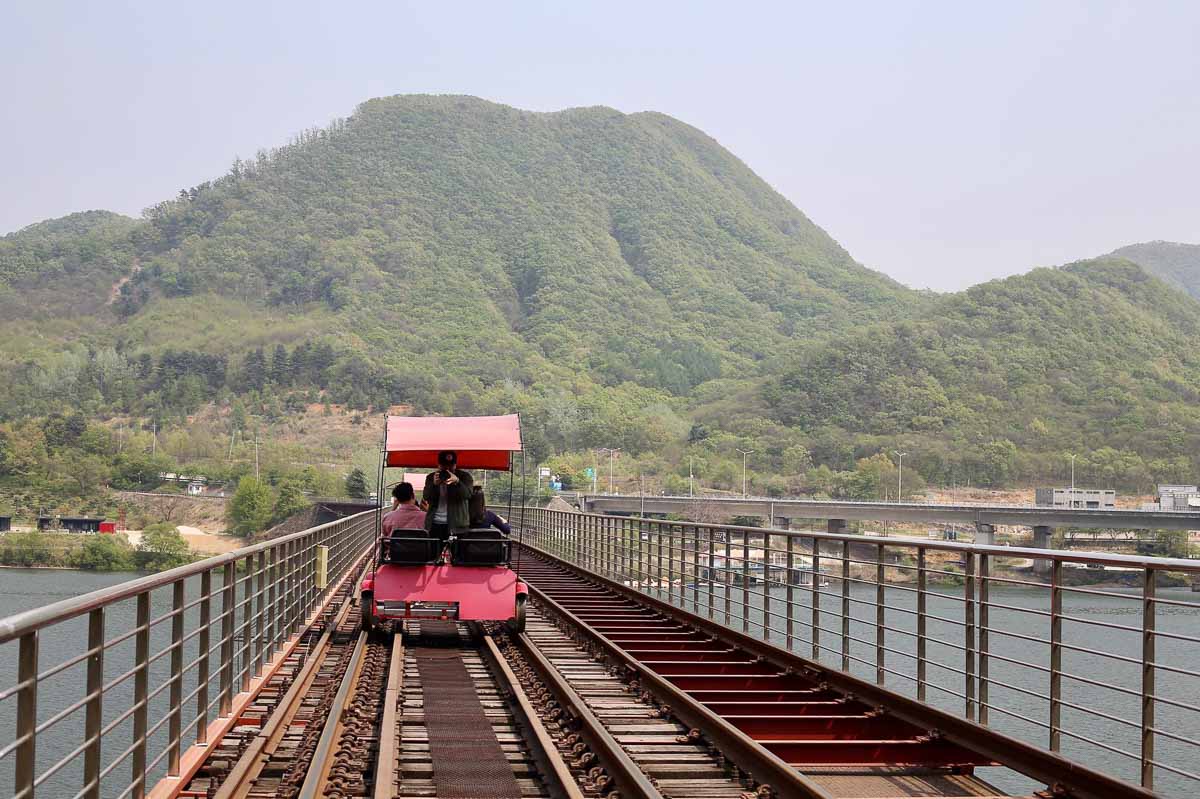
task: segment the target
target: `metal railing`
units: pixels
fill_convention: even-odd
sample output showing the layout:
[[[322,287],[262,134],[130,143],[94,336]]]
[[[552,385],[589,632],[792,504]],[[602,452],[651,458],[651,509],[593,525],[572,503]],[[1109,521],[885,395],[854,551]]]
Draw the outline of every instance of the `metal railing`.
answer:
[[[373,540],[375,512],[369,511],[283,537],[35,609],[0,620],[0,794],[28,799],[36,795],[81,799],[142,797],[159,778],[179,776],[191,740],[201,747],[214,743],[214,733],[233,718],[285,650]],[[318,553],[326,556],[328,586],[318,586]]]
[[[789,531],[533,509],[527,510],[526,539],[550,553],[627,586],[860,677],[1166,795],[1195,796],[1200,789],[1200,646],[1200,594],[1193,600],[1188,582],[1200,578],[1199,561],[968,544],[910,538],[883,538],[812,531]]]

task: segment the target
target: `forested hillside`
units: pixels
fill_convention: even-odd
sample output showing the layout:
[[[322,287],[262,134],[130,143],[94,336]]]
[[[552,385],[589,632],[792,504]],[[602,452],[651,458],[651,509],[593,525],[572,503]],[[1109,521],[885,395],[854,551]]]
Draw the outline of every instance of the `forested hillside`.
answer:
[[[590,108],[536,114],[467,97],[400,96],[364,102],[350,117],[252,159],[147,211],[142,221],[96,211],[41,223],[0,239],[0,480],[21,486],[41,478],[49,493],[94,485],[148,486],[159,472],[193,462],[230,480],[248,472],[260,430],[273,478],[327,491],[364,441],[362,411],[404,404],[418,414],[523,412],[527,447],[578,483],[595,447],[621,447],[617,474],[679,491],[690,461],[703,485],[741,489],[741,448],[756,451],[749,466],[752,490],[876,496],[896,484],[887,452],[906,449],[905,480],[1003,485],[1057,477],[1068,451],[1079,453],[1080,478],[1140,489],[1157,480],[1192,480],[1200,465],[1200,303],[1117,257],[1043,270],[940,297],[912,291],[856,263],[837,243],[710,137],[665,115]],[[1180,245],[1139,245],[1139,263],[1164,277],[1189,275]],[[168,463],[156,449],[154,430],[176,436]],[[349,426],[314,442],[339,419]],[[67,418],[74,437],[58,435]]]
[[[578,426],[605,428],[577,433],[569,419],[543,425],[559,447],[605,442],[648,447],[659,423],[630,424],[630,419],[716,378],[746,378],[793,337],[846,328],[913,303],[913,292],[855,263],[834,241],[708,136],[667,116],[594,108],[539,115],[466,97],[396,97],[366,102],[349,118],[259,157],[148,211],[146,220],[113,239],[81,224],[47,223],[5,238],[11,257],[2,375],[20,389],[0,399],[0,414],[11,417],[49,412],[58,404],[178,417],[220,391],[241,393],[266,387],[328,389],[330,399],[360,407],[408,403],[426,412],[476,412],[519,404],[535,416],[564,396],[588,408]],[[43,245],[43,228],[68,229],[58,248],[80,252],[68,259]],[[31,291],[51,291],[55,302],[26,303]],[[113,304],[99,284],[115,287]],[[71,279],[50,283],[52,270]]]
[[[1171,289],[1126,259],[1104,258],[987,283],[937,300],[922,319],[870,325],[831,342],[805,343],[781,361],[781,372],[769,381],[763,396],[777,421],[809,431],[812,456],[819,462],[845,466],[857,455],[896,448],[909,449],[912,463],[925,477],[944,483],[1005,485],[1016,480],[1062,479],[1067,453],[1078,453],[1077,471],[1081,479],[1146,490],[1156,481],[1194,480],[1200,456],[1200,303]]]
[[[1129,259],[1169,284],[1185,291],[1200,301],[1200,245],[1159,241],[1131,245],[1117,249],[1111,255]]]

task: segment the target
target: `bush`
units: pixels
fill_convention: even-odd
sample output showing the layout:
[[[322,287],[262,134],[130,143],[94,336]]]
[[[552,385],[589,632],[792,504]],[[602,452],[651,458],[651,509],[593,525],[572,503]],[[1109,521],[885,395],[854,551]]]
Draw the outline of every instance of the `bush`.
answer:
[[[89,537],[75,557],[73,564],[76,568],[100,571],[121,571],[132,570],[136,564],[134,550],[123,536],[102,534]]]
[[[146,570],[159,571],[168,569],[191,562],[192,556],[187,544],[175,526],[167,521],[148,525],[143,531],[142,540],[138,550],[136,559],[139,567]]]

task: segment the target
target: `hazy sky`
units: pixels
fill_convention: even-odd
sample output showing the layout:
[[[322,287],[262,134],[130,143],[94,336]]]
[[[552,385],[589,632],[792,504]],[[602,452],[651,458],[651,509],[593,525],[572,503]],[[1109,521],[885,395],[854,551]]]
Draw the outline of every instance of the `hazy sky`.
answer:
[[[627,112],[658,109],[699,127],[723,143],[865,263],[913,286],[952,289],[1153,239],[1200,241],[1200,2],[1011,2],[752,3],[584,2],[512,3],[153,2],[5,0],[0,7],[0,233],[74,211],[100,207],[136,215],[142,208],[225,171],[234,158],[282,143],[298,131],[348,114],[366,98],[401,93],[466,93],[536,111],[602,103]]]

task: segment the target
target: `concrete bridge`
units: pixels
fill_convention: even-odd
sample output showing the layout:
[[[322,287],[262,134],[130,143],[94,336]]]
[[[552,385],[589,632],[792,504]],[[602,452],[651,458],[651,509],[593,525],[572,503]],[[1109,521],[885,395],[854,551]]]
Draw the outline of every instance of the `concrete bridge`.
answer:
[[[580,510],[611,514],[684,514],[700,505],[719,508],[722,517],[746,516],[767,519],[769,526],[787,529],[795,519],[824,519],[830,533],[843,533],[849,520],[867,520],[946,524],[975,524],[977,544],[994,544],[994,528],[999,525],[1027,526],[1034,530],[1034,547],[1048,548],[1053,530],[1058,527],[1071,527],[1134,530],[1200,530],[1200,512],[1127,510],[1075,509],[1021,505],[935,504],[903,502],[830,501],[791,499],[578,494]]]

